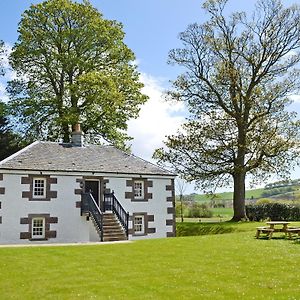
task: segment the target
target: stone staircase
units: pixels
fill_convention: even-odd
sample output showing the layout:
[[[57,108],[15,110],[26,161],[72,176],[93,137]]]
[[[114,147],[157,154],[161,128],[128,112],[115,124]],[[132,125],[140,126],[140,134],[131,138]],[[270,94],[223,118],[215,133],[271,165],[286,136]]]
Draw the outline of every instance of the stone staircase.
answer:
[[[114,213],[104,213],[103,216],[103,241],[116,241],[127,240],[127,237],[125,232]]]

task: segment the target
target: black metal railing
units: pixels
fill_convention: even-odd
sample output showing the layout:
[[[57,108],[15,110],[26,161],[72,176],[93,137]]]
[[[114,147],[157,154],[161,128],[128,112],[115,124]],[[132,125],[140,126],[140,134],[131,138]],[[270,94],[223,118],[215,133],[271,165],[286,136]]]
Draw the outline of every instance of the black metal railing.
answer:
[[[125,211],[125,210],[115,196],[114,193],[105,193],[104,196],[104,212],[107,211],[112,211],[117,217],[119,221],[123,227],[126,233],[127,238],[128,236],[128,227],[129,217],[129,213]]]
[[[81,215],[86,214],[91,215],[98,228],[101,241],[103,241],[103,214],[99,207],[95,201],[91,193],[82,193],[81,211]]]

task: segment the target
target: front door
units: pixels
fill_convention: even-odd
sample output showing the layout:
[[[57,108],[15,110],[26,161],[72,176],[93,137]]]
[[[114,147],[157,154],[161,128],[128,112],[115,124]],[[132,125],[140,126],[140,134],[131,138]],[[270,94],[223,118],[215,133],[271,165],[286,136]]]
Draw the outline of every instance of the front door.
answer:
[[[86,180],[85,183],[85,191],[86,193],[90,192],[95,200],[95,201],[99,207],[99,181]]]

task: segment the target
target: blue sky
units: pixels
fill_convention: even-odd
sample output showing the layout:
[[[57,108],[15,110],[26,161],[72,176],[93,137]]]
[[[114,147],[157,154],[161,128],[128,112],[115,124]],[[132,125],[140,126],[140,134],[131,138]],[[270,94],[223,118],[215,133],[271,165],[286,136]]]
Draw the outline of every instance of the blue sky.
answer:
[[[154,150],[161,146],[165,135],[175,133],[177,129],[184,120],[184,108],[180,105],[171,105],[163,101],[163,91],[167,88],[169,80],[175,79],[181,69],[167,65],[168,52],[173,48],[180,47],[178,36],[179,32],[184,31],[189,24],[196,22],[202,23],[206,19],[206,15],[201,8],[203,1],[198,0],[92,0],[90,2],[103,13],[104,18],[117,20],[123,24],[126,36],[125,41],[135,54],[142,80],[145,85],[144,92],[149,95],[150,99],[141,112],[140,119],[129,122],[129,134],[134,137],[132,148],[135,154],[144,158],[150,160]],[[0,39],[12,46],[17,38],[17,27],[23,11],[31,5],[42,1],[20,0],[1,0],[0,5]],[[229,11],[234,11],[238,10],[251,11],[254,6],[255,0],[230,0]],[[300,113],[300,96],[295,104],[292,108]],[[300,3],[300,0],[283,0],[283,4]],[[5,99],[3,95],[3,83],[0,82],[0,98]],[[291,177],[300,177],[300,169]],[[9,73],[6,78],[14,75]]]

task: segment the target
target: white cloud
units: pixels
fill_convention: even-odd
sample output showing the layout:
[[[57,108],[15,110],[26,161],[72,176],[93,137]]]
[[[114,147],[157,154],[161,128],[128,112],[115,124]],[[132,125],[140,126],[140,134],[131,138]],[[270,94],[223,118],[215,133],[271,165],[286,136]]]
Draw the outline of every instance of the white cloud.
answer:
[[[293,101],[297,103],[300,103],[300,95],[290,95],[289,98]]]
[[[141,109],[139,118],[128,122],[128,134],[135,139],[131,142],[132,146],[132,150],[134,154],[147,160],[151,160],[154,150],[162,146],[166,135],[174,134],[184,121],[184,106],[180,103],[165,102],[163,92],[164,91],[163,82],[156,79],[146,74],[142,74],[141,79],[145,86],[142,91],[145,94],[149,96],[149,100]]]

